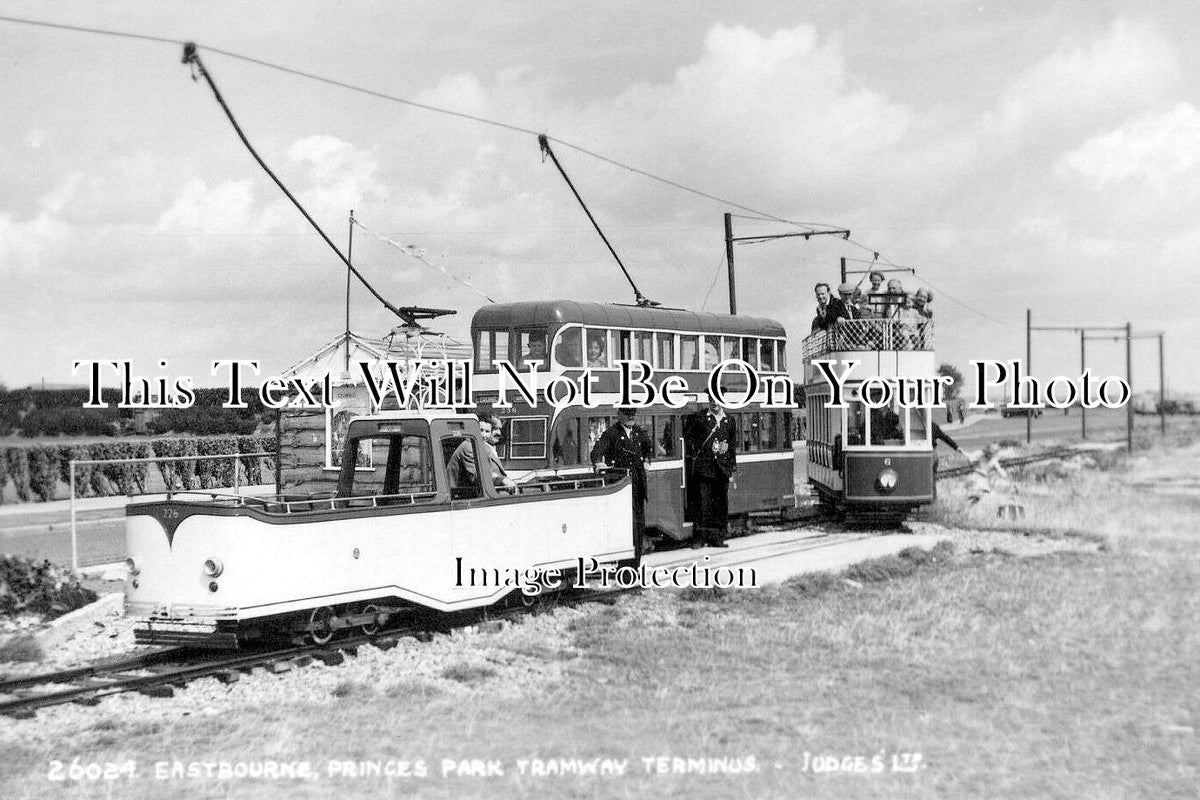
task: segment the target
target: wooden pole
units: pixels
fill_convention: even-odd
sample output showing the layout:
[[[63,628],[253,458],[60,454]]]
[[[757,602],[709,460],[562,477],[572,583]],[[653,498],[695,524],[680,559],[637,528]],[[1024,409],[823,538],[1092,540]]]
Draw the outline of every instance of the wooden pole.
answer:
[[[1159,353],[1160,391],[1159,413],[1160,415],[1160,433],[1164,435],[1166,431],[1165,416],[1165,378],[1164,355],[1164,334],[1160,332],[1158,335]]]
[[[1027,375],[1032,375],[1031,362],[1031,334],[1032,330],[1031,319],[1031,309],[1027,309],[1026,322],[1026,352],[1025,369]],[[1032,442],[1032,422],[1033,416],[1031,411],[1026,410],[1026,438],[1027,444]]]
[[[736,303],[736,292],[734,262],[732,228],[731,213],[724,213],[725,238],[727,261],[729,296],[729,313],[735,316],[737,312]]]
[[[1086,415],[1087,410],[1086,405],[1089,400],[1087,397],[1081,397],[1081,437],[1085,442],[1087,438]],[[1086,329],[1080,329],[1081,375],[1086,371]]]
[[[1132,453],[1133,445],[1134,413],[1132,372],[1132,334],[1131,323],[1127,322],[1125,338],[1126,340],[1126,368],[1127,378],[1130,388],[1130,401],[1127,405],[1127,450]]]

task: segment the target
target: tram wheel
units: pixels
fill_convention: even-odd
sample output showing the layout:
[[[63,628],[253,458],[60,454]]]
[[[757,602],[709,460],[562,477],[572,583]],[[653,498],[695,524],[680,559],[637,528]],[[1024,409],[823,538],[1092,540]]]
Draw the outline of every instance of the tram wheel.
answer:
[[[380,625],[378,621],[369,623],[365,623],[360,626],[362,633],[369,636],[375,635],[380,629]],[[361,609],[360,613],[365,614],[378,614],[379,608],[374,604],[368,604]]]
[[[327,644],[333,637],[335,632],[332,623],[336,613],[330,606],[313,609],[310,615],[308,626],[308,634],[314,644],[321,645]]]

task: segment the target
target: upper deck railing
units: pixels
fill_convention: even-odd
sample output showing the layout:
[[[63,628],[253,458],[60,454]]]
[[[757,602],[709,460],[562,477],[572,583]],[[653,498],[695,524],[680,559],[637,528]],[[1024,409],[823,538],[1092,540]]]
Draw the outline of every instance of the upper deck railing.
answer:
[[[802,357],[805,364],[834,352],[845,351],[932,351],[934,347],[934,332],[932,319],[891,319],[871,318],[867,319],[838,319],[828,330],[819,330],[806,337],[802,346]]]

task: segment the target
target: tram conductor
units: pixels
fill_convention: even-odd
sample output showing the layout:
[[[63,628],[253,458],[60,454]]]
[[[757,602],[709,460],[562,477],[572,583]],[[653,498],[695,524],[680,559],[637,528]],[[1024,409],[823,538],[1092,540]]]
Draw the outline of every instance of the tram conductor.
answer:
[[[725,542],[728,523],[728,487],[736,468],[737,433],[732,422],[722,407],[710,400],[707,407],[686,418],[683,430],[687,459],[690,464],[689,480],[690,484],[689,503],[695,510],[693,517],[693,547],[698,548],[707,545],[720,548],[729,547]]]
[[[636,412],[633,408],[623,407],[618,410],[618,420],[604,432],[590,453],[591,462],[598,469],[605,465],[614,468],[628,471],[632,483],[633,497],[634,548],[638,556],[648,551],[643,548],[645,521],[645,505],[647,494],[647,477],[645,464],[651,458],[652,446],[650,438],[641,427],[633,424]]]

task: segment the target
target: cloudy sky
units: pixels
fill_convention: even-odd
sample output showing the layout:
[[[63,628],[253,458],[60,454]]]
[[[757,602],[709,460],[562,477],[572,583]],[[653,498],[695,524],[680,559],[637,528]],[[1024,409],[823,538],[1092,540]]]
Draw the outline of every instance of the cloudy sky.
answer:
[[[196,42],[401,97],[545,132],[626,163],[781,218],[850,228],[859,246],[829,237],[737,247],[739,312],[780,319],[797,341],[809,329],[814,281],[836,281],[839,258],[883,258],[918,269],[905,285],[934,287],[941,360],[1023,357],[1025,308],[1038,324],[1123,324],[1166,333],[1169,388],[1200,392],[1191,344],[1199,338],[1200,150],[1200,8],[1190,3],[660,2],[519,3],[3,3],[1,14]],[[175,45],[0,24],[0,384],[69,383],[74,359],[128,359],[153,376],[159,358],[206,386],[212,358],[254,358],[278,373],[342,330],[345,269],[251,160],[203,83],[194,82]],[[628,303],[633,295],[552,165],[540,160],[536,138],[365,96],[201,49],[202,56],[250,139],[336,241],[345,244],[348,214],[503,300],[563,297]],[[556,151],[646,295],[671,306],[727,311],[722,214],[730,209],[561,147]],[[456,308],[440,329],[465,339],[478,294],[358,231],[353,260],[393,303]],[[1045,332],[1034,337],[1035,374],[1078,374],[1079,337]],[[396,322],[362,289],[354,289],[353,329],[380,335]],[[1156,345],[1135,342],[1135,389],[1157,387]],[[1123,344],[1090,343],[1094,372],[1123,374]],[[735,234],[788,232],[781,224],[736,218]]]

